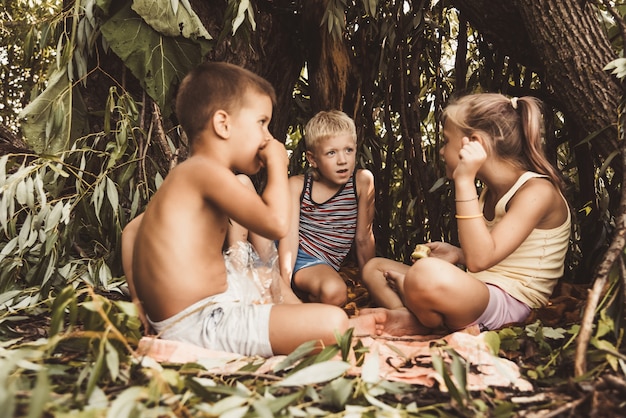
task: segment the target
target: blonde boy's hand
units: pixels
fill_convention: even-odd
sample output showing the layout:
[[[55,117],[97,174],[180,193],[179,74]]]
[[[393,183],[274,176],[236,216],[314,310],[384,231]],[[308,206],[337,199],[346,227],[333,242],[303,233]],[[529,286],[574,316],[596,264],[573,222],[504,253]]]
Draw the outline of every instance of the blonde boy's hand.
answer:
[[[284,144],[273,138],[269,138],[265,146],[260,149],[258,154],[261,161],[264,166],[267,167],[275,165],[280,166],[282,163],[282,166],[287,167],[289,162],[287,151]]]

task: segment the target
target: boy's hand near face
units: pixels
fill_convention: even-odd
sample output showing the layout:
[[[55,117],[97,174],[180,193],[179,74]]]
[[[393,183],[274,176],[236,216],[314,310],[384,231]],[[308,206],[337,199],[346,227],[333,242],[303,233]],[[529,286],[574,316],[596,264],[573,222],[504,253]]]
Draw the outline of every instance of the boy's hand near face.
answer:
[[[284,144],[273,138],[269,138],[265,146],[259,150],[258,154],[263,166],[267,168],[271,166],[279,166],[288,167],[289,161],[287,152]]]

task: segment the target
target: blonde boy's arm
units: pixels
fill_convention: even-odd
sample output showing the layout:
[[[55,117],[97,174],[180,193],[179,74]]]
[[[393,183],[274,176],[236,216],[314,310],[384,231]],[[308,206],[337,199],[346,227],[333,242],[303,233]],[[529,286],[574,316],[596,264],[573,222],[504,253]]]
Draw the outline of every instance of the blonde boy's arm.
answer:
[[[286,236],[280,240],[278,247],[279,261],[281,277],[284,285],[283,292],[283,296],[286,303],[290,300],[294,301],[300,301],[291,289],[291,281],[296,260],[299,243],[299,224],[300,202],[300,194],[303,183],[303,176],[294,176],[289,179],[291,218],[289,230]]]
[[[360,271],[366,263],[375,256],[375,240],[373,232],[373,222],[375,210],[375,191],[374,178],[371,172],[365,169],[359,169],[356,174],[356,182],[358,198],[357,215],[357,226],[355,239],[357,260]]]

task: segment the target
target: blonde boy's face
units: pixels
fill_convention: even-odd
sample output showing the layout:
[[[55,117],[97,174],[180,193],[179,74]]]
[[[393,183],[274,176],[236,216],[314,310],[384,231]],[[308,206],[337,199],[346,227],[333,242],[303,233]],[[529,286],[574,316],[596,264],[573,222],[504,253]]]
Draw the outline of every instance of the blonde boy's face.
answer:
[[[233,168],[246,174],[256,174],[264,164],[259,153],[267,144],[269,140],[273,138],[269,131],[268,126],[272,116],[273,105],[269,96],[252,91],[249,91],[246,95],[241,108],[231,114],[231,126],[232,130],[231,137],[236,154]]]
[[[307,158],[311,167],[318,169],[320,176],[320,180],[329,182],[337,185],[341,185],[347,183],[355,168],[356,162],[356,142],[353,136],[348,133],[322,138],[314,148],[307,152]]]

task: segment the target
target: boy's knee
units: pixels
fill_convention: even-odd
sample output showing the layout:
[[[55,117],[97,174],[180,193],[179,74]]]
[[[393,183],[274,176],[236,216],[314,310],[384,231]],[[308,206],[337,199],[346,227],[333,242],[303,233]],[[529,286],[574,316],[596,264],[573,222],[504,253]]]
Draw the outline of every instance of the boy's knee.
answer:
[[[344,310],[340,308],[335,306],[329,307],[327,315],[324,319],[325,322],[330,325],[330,329],[332,330],[332,337],[333,339],[336,331],[339,335],[343,335],[348,329],[349,325],[349,320],[348,316]]]
[[[322,285],[321,290],[320,297],[320,301],[323,303],[338,306],[343,306],[347,301],[347,285],[342,281],[332,280],[334,281],[328,281]]]

